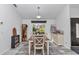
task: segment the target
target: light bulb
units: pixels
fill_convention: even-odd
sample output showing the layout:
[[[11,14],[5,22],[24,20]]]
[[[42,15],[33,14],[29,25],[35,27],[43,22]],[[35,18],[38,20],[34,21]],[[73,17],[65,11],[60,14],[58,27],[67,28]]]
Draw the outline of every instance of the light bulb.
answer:
[[[42,17],[38,15],[37,17],[36,15],[36,18],[40,18]]]

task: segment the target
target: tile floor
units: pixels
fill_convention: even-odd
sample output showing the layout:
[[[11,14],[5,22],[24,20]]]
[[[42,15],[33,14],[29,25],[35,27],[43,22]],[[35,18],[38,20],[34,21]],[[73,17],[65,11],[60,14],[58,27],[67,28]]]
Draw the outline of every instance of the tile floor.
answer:
[[[55,45],[55,44],[50,43],[49,46],[50,44],[49,51],[49,55],[76,55],[78,54],[73,51],[68,49],[67,49],[64,47]],[[28,55],[28,51],[29,53],[28,48],[28,43],[26,41],[25,43],[21,43],[17,48],[13,49],[11,49],[3,54],[4,55]],[[41,52],[40,54],[38,50],[37,56],[38,55],[41,55]],[[31,52],[31,55],[33,55],[33,49]],[[46,52],[45,55],[47,55]]]

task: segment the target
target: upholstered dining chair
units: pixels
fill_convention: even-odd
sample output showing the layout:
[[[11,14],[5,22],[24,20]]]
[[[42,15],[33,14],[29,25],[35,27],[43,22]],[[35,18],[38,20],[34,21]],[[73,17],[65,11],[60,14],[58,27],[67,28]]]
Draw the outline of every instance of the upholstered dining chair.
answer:
[[[36,54],[36,50],[39,49],[41,49],[44,56],[44,46],[45,40],[43,36],[39,37],[41,36],[35,36],[34,39],[34,54]]]

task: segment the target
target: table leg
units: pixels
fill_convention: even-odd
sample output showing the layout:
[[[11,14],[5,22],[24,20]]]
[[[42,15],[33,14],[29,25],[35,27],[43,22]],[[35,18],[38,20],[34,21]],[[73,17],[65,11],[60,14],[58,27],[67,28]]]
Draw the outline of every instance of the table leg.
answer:
[[[49,55],[49,40],[47,43],[47,55]]]
[[[29,42],[29,56],[30,54],[30,40]]]

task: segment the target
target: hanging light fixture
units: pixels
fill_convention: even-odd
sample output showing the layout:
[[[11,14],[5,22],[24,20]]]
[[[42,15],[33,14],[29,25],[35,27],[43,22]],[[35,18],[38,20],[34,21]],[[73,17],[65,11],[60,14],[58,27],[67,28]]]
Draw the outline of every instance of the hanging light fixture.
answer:
[[[41,18],[39,11],[40,7],[38,5],[37,10],[38,8],[38,15],[35,17],[39,19]]]

